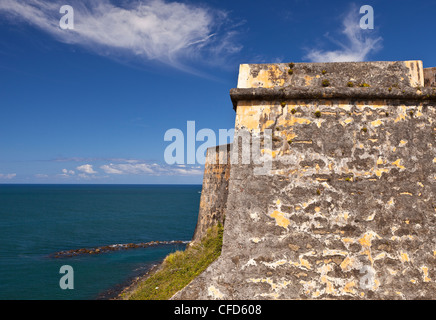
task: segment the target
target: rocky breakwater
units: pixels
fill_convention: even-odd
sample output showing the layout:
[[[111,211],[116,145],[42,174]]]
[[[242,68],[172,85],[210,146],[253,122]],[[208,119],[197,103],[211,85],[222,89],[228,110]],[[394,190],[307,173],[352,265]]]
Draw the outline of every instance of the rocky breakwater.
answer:
[[[86,248],[74,249],[56,252],[49,256],[53,258],[63,258],[72,257],[80,255],[92,255],[105,253],[117,251],[124,250],[139,248],[144,248],[160,246],[167,245],[186,244],[190,241],[171,240],[173,241],[154,241],[142,243],[115,244],[97,247],[90,248]]]

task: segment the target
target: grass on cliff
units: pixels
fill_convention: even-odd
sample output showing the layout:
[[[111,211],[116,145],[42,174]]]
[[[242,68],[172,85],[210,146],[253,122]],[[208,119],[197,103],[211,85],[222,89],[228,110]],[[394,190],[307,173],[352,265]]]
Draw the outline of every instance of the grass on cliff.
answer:
[[[167,300],[172,297],[175,293],[182,289],[203,271],[215,260],[219,257],[221,253],[223,232],[223,226],[219,225],[209,229],[206,235],[201,242],[187,247],[185,251],[177,251],[168,255],[163,262],[161,268],[141,283],[138,286],[127,298],[131,300]]]

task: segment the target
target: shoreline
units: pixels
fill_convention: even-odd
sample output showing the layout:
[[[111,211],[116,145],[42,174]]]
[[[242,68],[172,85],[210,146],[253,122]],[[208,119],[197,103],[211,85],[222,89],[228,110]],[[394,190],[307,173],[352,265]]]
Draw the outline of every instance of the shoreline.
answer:
[[[94,300],[128,300],[128,298],[138,286],[141,282],[145,280],[159,270],[165,260],[163,258],[162,260],[151,263],[149,267],[145,270],[137,273],[137,274],[130,277],[126,280],[98,294]]]

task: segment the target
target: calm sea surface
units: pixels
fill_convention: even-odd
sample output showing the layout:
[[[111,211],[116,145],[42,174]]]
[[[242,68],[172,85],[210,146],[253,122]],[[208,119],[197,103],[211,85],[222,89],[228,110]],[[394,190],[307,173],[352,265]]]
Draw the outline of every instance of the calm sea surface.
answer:
[[[49,255],[64,250],[95,247],[116,244],[149,242],[150,241],[180,240],[189,241],[193,235],[198,215],[201,185],[40,185],[0,185],[0,299],[95,299],[100,294],[144,271],[171,252],[184,249],[184,245],[175,245],[126,250],[96,255],[85,255],[68,258],[55,259]],[[62,276],[59,272],[62,265],[70,265],[74,271],[74,290],[62,290],[58,284]]]

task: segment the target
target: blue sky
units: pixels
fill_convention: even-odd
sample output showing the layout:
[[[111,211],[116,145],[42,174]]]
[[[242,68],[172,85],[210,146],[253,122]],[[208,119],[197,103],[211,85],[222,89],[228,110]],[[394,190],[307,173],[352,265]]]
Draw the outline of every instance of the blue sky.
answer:
[[[402,60],[422,59],[425,67],[436,66],[434,19],[436,12],[436,1],[423,0],[409,1],[308,1],[298,0],[276,1],[165,1],[124,1],[97,0],[92,2],[75,0],[50,1],[32,0],[22,1],[0,0],[0,183],[202,183],[203,165],[168,165],[164,160],[164,153],[170,142],[164,141],[165,132],[175,127],[186,133],[187,121],[195,121],[196,130],[209,128],[215,131],[233,128],[235,116],[228,91],[236,86],[239,63]],[[374,30],[359,29],[359,7],[370,4],[374,9]],[[60,7],[67,4],[74,8],[74,30],[64,30],[59,27]]]

